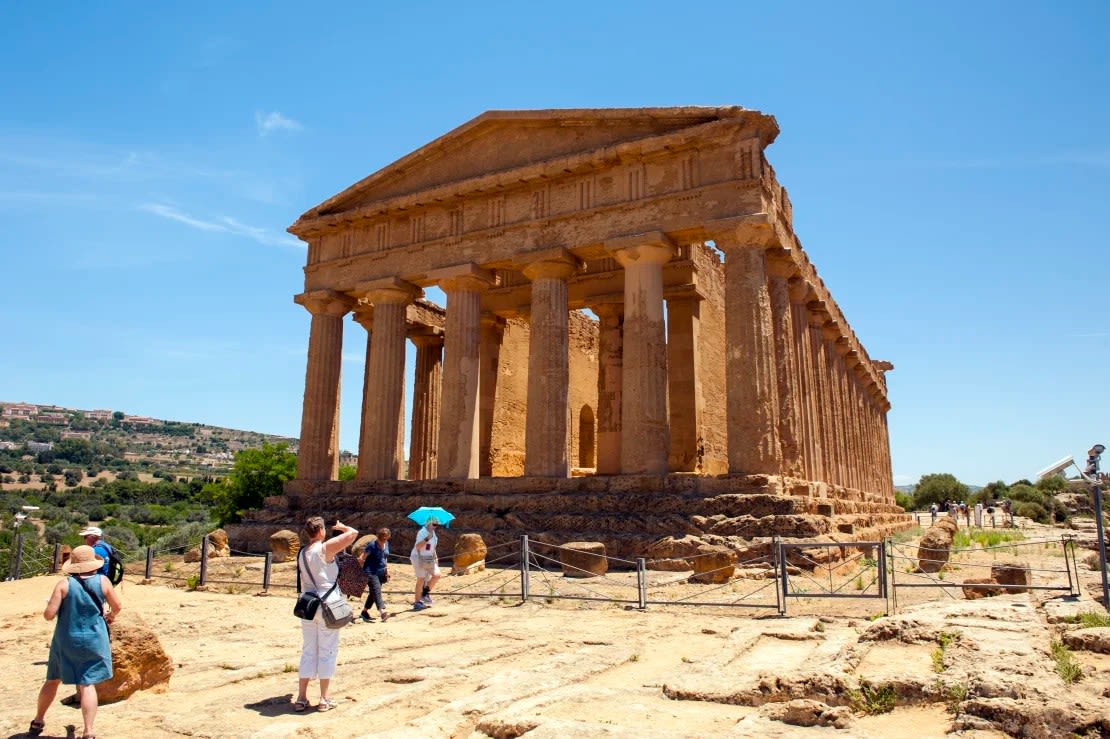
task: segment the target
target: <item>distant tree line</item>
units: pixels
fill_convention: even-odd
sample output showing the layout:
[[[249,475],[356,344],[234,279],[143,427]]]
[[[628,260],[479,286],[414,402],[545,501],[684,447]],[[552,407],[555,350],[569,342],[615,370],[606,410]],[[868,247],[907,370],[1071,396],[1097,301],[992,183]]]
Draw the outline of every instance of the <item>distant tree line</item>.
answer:
[[[922,476],[911,493],[896,493],[897,504],[908,510],[924,510],[934,503],[940,506],[945,502],[964,502],[971,506],[981,502],[984,506],[997,505],[1004,499],[1012,500],[1014,514],[1042,523],[1067,521],[1068,510],[1056,500],[1055,495],[1067,488],[1067,483],[1061,476],[1051,476],[1034,483],[1024,478],[1008,484],[1000,480],[993,482],[974,492],[950,473],[935,473]]]

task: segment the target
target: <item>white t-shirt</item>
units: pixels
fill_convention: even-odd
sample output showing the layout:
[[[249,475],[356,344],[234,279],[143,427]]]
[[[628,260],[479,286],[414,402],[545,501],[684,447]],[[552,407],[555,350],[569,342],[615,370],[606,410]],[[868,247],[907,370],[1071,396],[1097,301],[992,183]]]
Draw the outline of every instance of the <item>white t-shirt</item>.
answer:
[[[422,551],[425,555],[429,555],[435,556],[438,541],[438,537],[434,531],[429,531],[427,527],[421,527],[416,536],[414,546],[410,556],[411,559],[417,559]]]
[[[310,590],[321,596],[328,591],[336,581],[338,576],[338,565],[336,561],[328,563],[325,559],[323,542],[316,542],[311,544],[305,549],[299,565],[302,569],[301,578],[302,589],[306,592]],[[306,573],[311,573],[311,580]]]

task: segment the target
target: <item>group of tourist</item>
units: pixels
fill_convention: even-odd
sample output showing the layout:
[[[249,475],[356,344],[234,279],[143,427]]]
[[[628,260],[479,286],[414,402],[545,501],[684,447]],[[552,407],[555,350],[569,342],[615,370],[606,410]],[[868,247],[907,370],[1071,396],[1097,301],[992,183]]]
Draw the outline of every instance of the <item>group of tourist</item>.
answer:
[[[311,619],[301,619],[303,643],[299,669],[298,695],[293,704],[295,712],[308,710],[307,688],[312,679],[319,680],[320,696],[317,711],[329,711],[337,705],[329,695],[330,683],[336,670],[340,629],[331,627],[325,622],[321,607]],[[357,530],[336,520],[333,530],[337,533],[325,540],[325,522],[320,516],[307,518],[304,528],[307,544],[298,557],[300,581],[311,585],[309,589],[322,599],[333,589],[339,576],[339,567],[335,556],[352,545],[358,536]],[[416,577],[413,610],[420,611],[432,606],[431,592],[440,577],[437,551],[438,538],[436,532],[440,522],[432,516],[417,532],[410,558]],[[390,529],[381,528],[358,556],[368,581],[369,591],[360,615],[362,621],[371,622],[370,608],[376,607],[383,622],[390,618],[383,599],[382,585],[389,580],[388,567]]]
[[[122,609],[122,603],[108,576],[111,549],[98,527],[88,526],[79,532],[86,544],[74,548],[61,570],[69,577],[57,581],[42,616],[56,622],[47,665],[47,674],[38,696],[36,713],[26,734],[38,737],[45,729],[45,716],[61,684],[75,684],[83,718],[83,739],[94,739],[94,722],[98,706],[96,685],[114,676],[108,628]],[[299,667],[298,695],[292,706],[300,713],[309,707],[307,692],[310,681],[317,678],[320,688],[319,711],[329,711],[338,704],[329,696],[330,682],[336,671],[339,630],[326,625],[320,608],[311,619],[301,619],[302,649]],[[340,572],[335,557],[356,541],[358,530],[336,520],[333,537],[325,539],[326,525],[321,516],[308,517],[303,528],[307,543],[298,557],[298,578],[321,598],[335,586]],[[439,520],[432,516],[417,532],[410,558],[416,577],[413,611],[432,607],[431,592],[440,577],[437,552]],[[368,581],[369,592],[360,616],[365,623],[373,620],[368,611],[375,605],[383,622],[390,617],[383,600],[382,585],[388,581],[389,528],[381,528],[358,556]]]
[[[939,507],[937,503],[931,504],[929,510],[931,517],[931,523],[935,525],[939,511],[944,510],[959,525],[960,516],[964,518],[967,526],[971,527],[972,508],[963,501],[951,501],[945,500]],[[987,501],[986,505],[979,503],[975,505],[976,526],[981,524],[980,518],[984,511],[990,516],[991,526],[995,528],[995,515],[996,507],[1000,507],[1003,514],[1003,526],[1014,526],[1012,511],[1012,502],[1008,499],[1004,499],[999,503],[992,501]]]

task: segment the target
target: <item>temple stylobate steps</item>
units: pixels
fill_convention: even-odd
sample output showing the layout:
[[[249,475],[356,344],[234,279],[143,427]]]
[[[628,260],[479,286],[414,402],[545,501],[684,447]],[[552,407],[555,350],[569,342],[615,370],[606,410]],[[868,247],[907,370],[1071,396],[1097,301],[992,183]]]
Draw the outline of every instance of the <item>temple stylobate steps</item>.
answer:
[[[465,481],[287,482],[284,495],[266,498],[264,510],[247,512],[242,523],[228,527],[234,547],[248,551],[267,551],[269,535],[281,529],[298,530],[308,515],[323,515],[329,524],[337,518],[368,533],[386,525],[394,531],[394,552],[403,553],[410,546],[415,527],[406,514],[423,505],[443,506],[456,516],[450,529],[442,532],[441,554],[448,553],[457,533],[472,532],[481,534],[489,546],[517,540],[523,533],[540,542],[603,541],[610,556],[632,559],[645,554],[651,544],[665,537],[695,535],[747,552],[776,536],[805,539],[830,536],[844,540],[853,535],[880,536],[912,526],[910,518],[897,506],[867,500],[868,494],[814,483],[767,475],[704,477],[692,475],[604,476],[574,478],[486,478]]]

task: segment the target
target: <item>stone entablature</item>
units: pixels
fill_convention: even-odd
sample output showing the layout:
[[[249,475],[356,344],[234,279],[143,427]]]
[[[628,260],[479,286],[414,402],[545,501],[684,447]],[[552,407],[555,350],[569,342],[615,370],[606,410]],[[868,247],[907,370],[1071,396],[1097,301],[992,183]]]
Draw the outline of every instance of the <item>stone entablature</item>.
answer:
[[[891,496],[885,372],[891,365],[871,361],[803,250],[792,228],[792,205],[762,153],[779,132],[773,117],[736,107],[487,112],[307,212],[289,230],[309,243],[304,293],[296,299],[313,314],[298,479],[325,480],[334,477],[342,319],[349,311],[368,332],[359,481],[393,479],[401,465],[404,341],[418,344],[411,469],[421,478],[467,479],[503,471],[533,477],[564,477],[586,460],[596,474],[735,473],[781,474]],[[593,403],[571,393],[574,362],[582,350],[570,342],[579,307],[598,315]],[[515,436],[498,443],[492,432],[512,376],[527,378]],[[421,290],[435,284],[447,294],[446,309],[418,307]],[[491,457],[519,446],[515,462],[505,467]],[[527,352],[508,348],[526,328]]]

